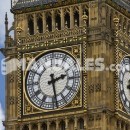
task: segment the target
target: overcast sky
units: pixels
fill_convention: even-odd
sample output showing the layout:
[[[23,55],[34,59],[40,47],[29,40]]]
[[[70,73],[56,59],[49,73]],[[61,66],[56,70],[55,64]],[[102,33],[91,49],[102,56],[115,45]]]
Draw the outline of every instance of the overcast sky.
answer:
[[[0,48],[3,48],[4,47],[5,33],[4,18],[5,20],[5,13],[8,12],[9,24],[9,28],[12,24],[13,20],[12,14],[10,12],[10,0],[0,0],[1,1],[0,6]],[[4,77],[1,73],[1,64],[0,66],[0,130],[4,130],[4,128],[2,124],[2,120],[3,122],[5,115],[4,117],[5,113],[5,96],[4,92],[5,93],[4,89],[5,89]],[[2,54],[0,52],[0,61],[4,58]]]

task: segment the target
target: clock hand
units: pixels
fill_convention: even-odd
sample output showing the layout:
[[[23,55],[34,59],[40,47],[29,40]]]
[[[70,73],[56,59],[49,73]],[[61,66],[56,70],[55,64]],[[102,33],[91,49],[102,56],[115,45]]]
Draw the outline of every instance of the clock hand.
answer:
[[[58,107],[57,101],[56,90],[55,83],[54,74],[51,74],[50,77],[51,77],[51,81],[48,82],[49,86],[51,83],[53,87],[54,96],[57,109]]]
[[[55,83],[52,83],[54,95],[56,106],[58,108],[57,98],[56,94]]]
[[[61,79],[63,79],[67,76],[62,74],[61,76],[55,79],[55,81],[57,81]]]
[[[62,74],[61,76],[55,79],[54,80],[54,76],[51,81],[48,81],[48,83],[49,85],[53,83],[54,81],[54,83],[60,80],[61,79],[63,79],[67,76]],[[50,75],[51,77],[52,75],[52,74]],[[53,74],[53,75],[54,75],[55,74]]]

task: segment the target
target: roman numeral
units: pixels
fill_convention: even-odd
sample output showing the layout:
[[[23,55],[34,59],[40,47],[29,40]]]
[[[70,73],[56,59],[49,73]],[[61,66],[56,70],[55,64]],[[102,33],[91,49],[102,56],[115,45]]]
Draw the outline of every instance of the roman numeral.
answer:
[[[37,90],[39,91],[35,92],[35,95],[38,96],[41,92],[41,90]]]
[[[48,96],[44,95],[42,101],[45,102],[45,101],[47,97]]]
[[[67,102],[63,94],[61,94],[62,99],[65,101],[66,104]]]
[[[67,78],[70,80],[72,79],[81,78],[79,76],[75,77],[74,76],[72,77]]]
[[[71,90],[75,92],[77,92],[76,89],[73,88],[69,86],[66,86],[67,89],[71,91]]]
[[[31,72],[40,76],[42,75],[36,72],[37,71],[30,70]]]
[[[39,85],[39,83],[38,82],[34,82],[30,84],[27,84],[27,86],[34,85]]]

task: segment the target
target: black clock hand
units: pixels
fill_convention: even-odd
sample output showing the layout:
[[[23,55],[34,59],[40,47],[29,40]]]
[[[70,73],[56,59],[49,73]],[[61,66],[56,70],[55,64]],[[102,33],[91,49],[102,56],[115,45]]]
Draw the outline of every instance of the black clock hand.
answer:
[[[57,109],[58,107],[56,94],[55,83],[54,74],[51,74],[50,77],[51,77],[51,81],[48,82],[49,86],[51,83],[53,87],[54,96]]]
[[[63,79],[67,76],[62,74],[61,76],[55,79],[55,81],[60,81],[58,80]]]
[[[67,76],[62,74],[61,76],[55,79],[54,78],[50,81],[48,81],[48,83],[49,85],[53,83],[54,82],[56,82],[60,80],[61,79],[63,79]],[[53,73],[53,75],[54,75],[54,74]],[[50,74],[50,76],[51,76],[51,75]]]

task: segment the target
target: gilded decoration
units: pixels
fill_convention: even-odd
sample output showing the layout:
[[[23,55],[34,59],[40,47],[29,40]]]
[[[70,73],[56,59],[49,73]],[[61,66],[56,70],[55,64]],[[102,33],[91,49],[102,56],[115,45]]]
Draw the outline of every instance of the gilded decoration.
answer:
[[[32,105],[31,104],[29,100],[26,96],[26,94],[23,95],[20,96],[24,98],[22,99],[23,101],[23,105],[22,105],[24,109],[23,109],[24,111],[22,112],[21,110],[21,114],[24,115],[36,114],[37,112],[37,114],[43,112],[44,112],[45,114],[46,110],[41,110]],[[63,108],[63,110],[65,110],[73,108],[78,108],[82,107],[82,97],[86,96],[86,90],[82,95],[82,91],[83,85],[81,84],[80,90],[74,99],[70,104]],[[75,57],[79,59],[78,60],[79,64],[82,64],[82,55],[81,50],[82,52],[82,46],[80,45],[72,45],[74,46],[70,46],[61,48],[59,48],[70,53]],[[40,51],[28,53],[24,53],[23,55],[23,59],[24,57],[27,61],[26,67],[24,68],[27,68],[28,64],[30,64],[29,60],[30,62],[30,58],[31,59],[36,57],[42,53],[44,54],[44,52],[48,51],[46,50],[42,51],[42,52]],[[24,84],[25,77],[26,75],[26,70],[23,74],[23,87],[25,87]],[[85,105],[84,103],[85,107],[87,106],[86,102]],[[25,91],[23,92],[25,93]]]

